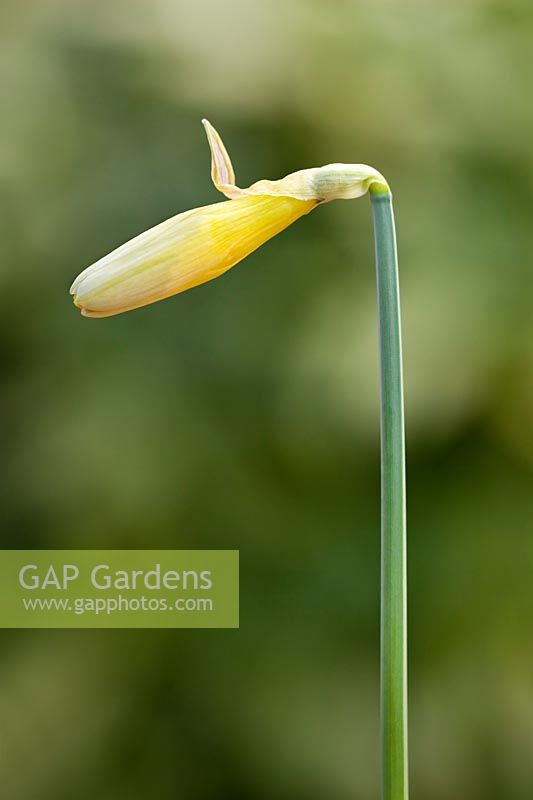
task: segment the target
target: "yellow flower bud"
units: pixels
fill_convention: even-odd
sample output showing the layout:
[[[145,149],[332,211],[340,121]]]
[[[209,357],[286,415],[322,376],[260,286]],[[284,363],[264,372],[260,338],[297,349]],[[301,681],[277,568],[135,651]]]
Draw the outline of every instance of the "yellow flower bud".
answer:
[[[86,317],[105,317],[132,310],[176,294],[219,276],[317,205],[335,199],[349,199],[361,196],[371,189],[389,191],[385,179],[373,168],[363,165],[336,164],[295,172],[278,181],[261,180],[244,190],[235,185],[235,175],[230,159],[219,135],[207,120],[203,120],[212,154],[212,178],[216,188],[231,199],[179,214],[136,237],[93,264],[77,277],[70,289],[75,304]]]

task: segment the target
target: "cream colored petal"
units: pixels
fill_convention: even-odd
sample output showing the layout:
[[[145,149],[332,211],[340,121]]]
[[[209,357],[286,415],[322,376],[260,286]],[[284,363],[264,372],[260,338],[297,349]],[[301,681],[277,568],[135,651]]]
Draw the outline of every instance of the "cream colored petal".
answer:
[[[300,200],[285,196],[262,195],[245,197],[198,208],[178,215],[160,224],[123,245],[82,272],[74,282],[70,290],[76,304],[84,316],[97,317],[110,316],[137,308],[178,293],[215,278],[236,264],[269,239],[316,206],[316,200]]]
[[[244,189],[235,186],[235,175],[229,156],[217,131],[205,118],[203,122],[207,135],[211,151],[212,164],[211,171],[213,182],[217,189],[230,198],[265,195],[290,197],[301,200],[315,200],[318,204],[337,199],[353,199],[364,195],[369,191],[388,192],[389,188],[385,179],[375,168],[362,164],[350,164],[336,163],[317,168],[311,168],[297,171],[277,181],[261,180]]]

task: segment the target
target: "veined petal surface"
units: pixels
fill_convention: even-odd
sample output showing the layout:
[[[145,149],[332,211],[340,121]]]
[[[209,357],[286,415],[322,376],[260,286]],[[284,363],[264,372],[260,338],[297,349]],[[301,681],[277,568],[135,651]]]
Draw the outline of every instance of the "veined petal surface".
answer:
[[[106,317],[138,308],[178,293],[215,278],[236,264],[265,242],[315,207],[316,200],[302,200],[284,196],[257,195],[213,204],[182,213],[154,227],[123,245],[82,272],[74,282],[70,290],[76,304],[85,317]]]

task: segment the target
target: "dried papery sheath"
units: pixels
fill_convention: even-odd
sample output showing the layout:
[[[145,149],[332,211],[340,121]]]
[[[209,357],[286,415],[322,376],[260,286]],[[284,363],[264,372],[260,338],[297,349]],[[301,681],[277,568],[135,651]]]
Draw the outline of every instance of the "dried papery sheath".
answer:
[[[388,190],[386,179],[375,169],[363,164],[330,164],[322,167],[305,169],[292,173],[278,181],[260,180],[244,190],[236,186],[234,171],[228,154],[218,133],[208,121],[204,119],[203,123],[206,130],[212,154],[212,179],[217,189],[231,199],[259,195],[286,196],[302,200],[314,200],[317,204],[337,199],[354,199],[367,193],[372,185],[383,187],[384,192]]]

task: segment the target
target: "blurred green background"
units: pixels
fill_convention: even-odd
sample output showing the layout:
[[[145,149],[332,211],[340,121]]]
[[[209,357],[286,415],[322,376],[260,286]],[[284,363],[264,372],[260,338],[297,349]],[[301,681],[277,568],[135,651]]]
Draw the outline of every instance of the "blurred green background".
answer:
[[[533,796],[533,491],[533,290],[532,5],[525,0],[386,1],[104,0],[2,0],[0,162],[2,209],[0,295],[3,548],[240,548],[242,570],[240,631],[23,631],[2,633],[0,668],[0,781],[9,800],[183,798],[187,800],[378,800],[379,502],[377,336],[369,201],[327,204],[300,221],[219,280],[154,306],[108,320],[84,320],[71,304],[67,287],[80,270],[137,233],[180,211],[221,199],[210,184],[208,147],[199,120],[206,115],[224,136],[242,184],[333,161],[370,162],[388,177],[395,191],[403,302],[409,490],[410,706],[412,795],[421,800],[525,800]]]

